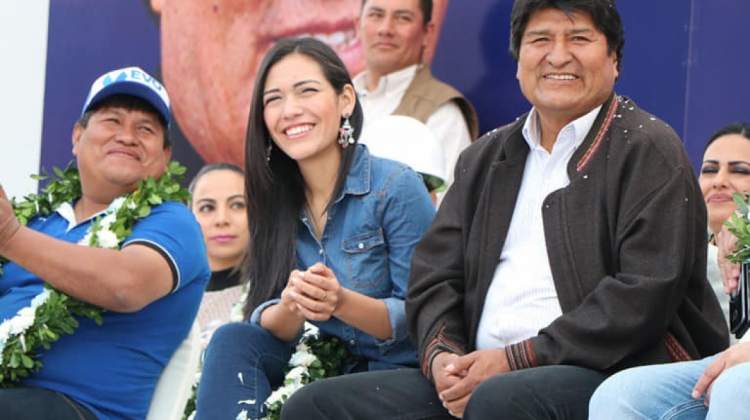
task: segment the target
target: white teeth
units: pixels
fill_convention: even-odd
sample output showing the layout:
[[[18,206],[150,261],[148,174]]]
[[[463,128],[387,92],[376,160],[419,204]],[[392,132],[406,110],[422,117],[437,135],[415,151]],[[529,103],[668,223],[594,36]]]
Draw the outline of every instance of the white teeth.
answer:
[[[575,76],[571,75],[546,75],[545,78],[557,80],[575,80],[576,78]]]
[[[297,126],[287,129],[286,132],[287,135],[296,135],[310,130],[313,127],[310,125],[303,125],[301,126]]]
[[[338,49],[350,46],[356,41],[356,34],[353,28],[352,29],[342,30],[331,33],[300,34],[297,36],[304,37],[306,36],[315,38],[325,43],[334,49]]]

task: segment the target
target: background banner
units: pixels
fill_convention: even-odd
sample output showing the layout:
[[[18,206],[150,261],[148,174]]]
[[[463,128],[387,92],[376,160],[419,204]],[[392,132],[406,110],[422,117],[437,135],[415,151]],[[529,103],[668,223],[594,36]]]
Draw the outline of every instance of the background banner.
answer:
[[[0,182],[15,195],[28,192],[36,186],[21,181],[41,167],[64,166],[71,160],[71,132],[92,81],[102,73],[118,67],[139,66],[164,82],[172,97],[176,122],[173,127],[174,157],[189,168],[188,178],[205,162],[230,161],[241,164],[250,93],[260,59],[277,37],[312,33],[333,46],[353,73],[364,67],[354,30],[362,0],[216,0],[209,2],[194,0],[34,0],[15,3],[0,13],[0,44],[9,58],[2,70],[2,81],[0,103],[0,124],[11,129],[0,142]],[[672,1],[622,0],[617,3],[624,21],[626,38],[621,73],[615,89],[671,125],[683,140],[697,170],[705,143],[713,130],[731,121],[750,120],[746,99],[750,96],[750,85],[745,74],[750,65],[747,47],[750,35],[744,28],[750,8],[748,0],[694,0]],[[432,72],[464,93],[476,107],[483,132],[510,122],[529,109],[515,78],[516,66],[508,54],[509,20],[512,0],[436,0],[436,14],[444,15],[432,62]],[[48,28],[45,39],[27,28],[32,20],[38,27],[41,15]]]

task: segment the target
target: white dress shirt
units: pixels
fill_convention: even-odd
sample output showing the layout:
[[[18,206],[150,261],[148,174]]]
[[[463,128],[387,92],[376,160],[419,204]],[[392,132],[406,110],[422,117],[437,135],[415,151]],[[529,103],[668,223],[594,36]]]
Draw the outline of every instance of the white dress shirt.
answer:
[[[516,204],[502,252],[486,297],[478,329],[476,348],[481,349],[502,348],[537,335],[538,331],[545,327],[562,314],[549,263],[543,226],[542,203],[550,193],[566,186],[570,183],[567,173],[567,166],[573,154],[588,134],[601,106],[564,127],[559,133],[550,154],[541,145],[541,134],[537,111],[533,108],[523,127],[523,135],[530,148]]]
[[[381,77],[377,87],[370,92],[367,88],[367,72],[361,73],[354,78],[353,82],[365,115],[363,131],[367,129],[368,125],[375,124],[379,118],[390,115],[396,110],[416,73],[419,65],[413,65]],[[426,125],[430,128],[442,145],[445,164],[445,172],[449,186],[453,181],[454,167],[461,151],[470,145],[472,141],[469,130],[460,108],[453,101],[449,101],[439,107],[426,121]],[[439,193],[438,198],[438,203],[440,202],[444,193]]]

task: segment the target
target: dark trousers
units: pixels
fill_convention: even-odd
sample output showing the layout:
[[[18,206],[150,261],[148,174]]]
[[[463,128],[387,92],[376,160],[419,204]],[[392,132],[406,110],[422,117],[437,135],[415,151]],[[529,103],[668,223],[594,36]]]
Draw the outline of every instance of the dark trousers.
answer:
[[[427,381],[418,369],[401,369],[353,374],[314,382],[297,391],[284,405],[282,412],[282,420],[369,420],[449,420],[454,419],[442,406],[433,384]],[[463,416],[464,420],[505,419],[511,420],[524,419],[586,420],[588,416],[588,401],[596,388],[606,377],[593,370],[570,366],[547,366],[511,372],[490,378],[475,389],[470,398]]]
[[[92,412],[62,393],[40,388],[17,387],[17,388],[0,389],[0,418],[16,420],[99,420]]]

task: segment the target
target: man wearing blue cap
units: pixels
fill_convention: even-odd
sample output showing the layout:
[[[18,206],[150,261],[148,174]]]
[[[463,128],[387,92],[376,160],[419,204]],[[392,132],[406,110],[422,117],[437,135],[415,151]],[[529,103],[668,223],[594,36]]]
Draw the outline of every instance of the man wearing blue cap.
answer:
[[[170,120],[169,96],[161,84],[139,68],[132,67],[109,72],[94,82],[72,134],[73,151],[80,175],[80,196],[62,204],[48,216],[35,216],[23,227],[16,219],[11,205],[0,185],[0,255],[10,260],[3,264],[0,276],[0,320],[16,321],[26,308],[33,307],[45,283],[74,298],[103,309],[101,327],[91,319],[78,318],[79,326],[71,335],[63,335],[41,354],[42,368],[19,382],[15,388],[0,389],[0,414],[12,419],[141,420],[145,418],[159,376],[175,350],[187,335],[197,311],[209,273],[200,227],[185,206],[175,201],[165,201],[152,207],[148,216],[137,219],[131,233],[117,242],[120,249],[107,249],[105,235],[91,226],[103,225],[108,212],[122,204],[118,198],[136,192],[140,181],[152,176],[157,179],[166,172],[172,150],[167,135]],[[10,336],[0,325],[0,351]],[[92,247],[90,240],[92,234],[98,235],[98,247]],[[13,384],[0,377],[0,388]]]

